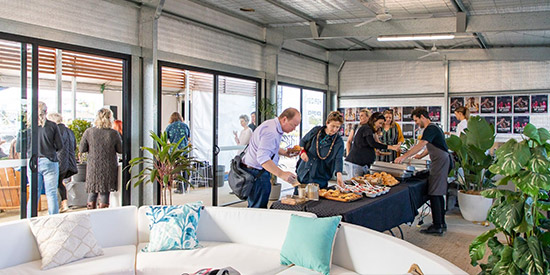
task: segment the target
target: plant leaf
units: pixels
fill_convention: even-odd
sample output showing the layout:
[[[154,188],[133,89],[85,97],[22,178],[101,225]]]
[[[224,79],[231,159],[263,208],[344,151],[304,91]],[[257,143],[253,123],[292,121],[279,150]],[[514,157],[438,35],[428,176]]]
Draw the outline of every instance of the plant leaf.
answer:
[[[495,264],[492,270],[493,275],[494,274],[516,274],[518,273],[514,273],[517,269],[513,262],[513,248],[507,245],[504,245],[500,251],[500,257],[499,261]]]
[[[498,231],[497,229],[494,229],[487,231],[484,233],[475,238],[469,246],[469,253],[471,260],[471,265],[475,266],[477,265],[479,260],[480,260],[484,257],[485,253],[485,243],[497,233]]]
[[[531,139],[537,141],[540,145],[541,143],[541,142],[538,130],[537,129],[533,124],[529,123],[524,127],[524,129],[523,134]]]
[[[546,174],[542,174],[530,172],[526,172],[521,175],[516,184],[516,186],[526,193],[533,197],[537,196],[539,189],[549,190],[550,185],[550,175]]]
[[[544,260],[543,258],[541,245],[538,239],[534,236],[530,236],[527,240],[528,246],[530,251],[533,258],[533,267],[528,270],[532,271],[536,271],[534,272],[529,274],[545,274]]]
[[[524,205],[523,200],[515,203],[506,201],[505,203],[498,204],[493,208],[491,209],[492,214],[493,222],[497,228],[500,227],[505,231],[509,233],[513,232],[513,228],[517,227],[522,222],[523,218],[523,209]]]
[[[550,133],[546,128],[542,128],[542,127],[538,129],[538,132],[540,139],[541,144],[546,143],[549,139],[550,141]]]
[[[454,135],[451,135],[450,137],[446,139],[447,147],[448,145],[449,149],[455,152],[457,152],[461,150],[462,146],[463,145],[461,140],[458,136]]]
[[[472,145],[484,152],[492,147],[494,143],[495,135],[494,128],[483,118],[479,116],[472,116],[468,119],[468,123],[467,130],[468,128],[467,137],[467,145]]]
[[[550,164],[546,155],[545,149],[541,148],[537,148],[534,152],[531,158],[528,163],[527,169],[530,171],[543,174],[548,174],[549,172]]]
[[[511,177],[510,176],[506,176],[502,178],[497,181],[496,181],[495,185],[499,186],[502,185],[507,185],[510,181]]]

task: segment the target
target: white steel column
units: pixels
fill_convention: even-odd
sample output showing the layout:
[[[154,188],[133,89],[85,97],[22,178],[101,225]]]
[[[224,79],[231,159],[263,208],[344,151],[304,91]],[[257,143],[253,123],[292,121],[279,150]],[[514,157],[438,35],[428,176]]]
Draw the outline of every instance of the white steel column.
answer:
[[[62,50],[58,49],[56,49],[56,67],[55,65],[56,73],[56,81],[57,101],[57,112],[62,115],[62,88],[63,84],[62,73]]]

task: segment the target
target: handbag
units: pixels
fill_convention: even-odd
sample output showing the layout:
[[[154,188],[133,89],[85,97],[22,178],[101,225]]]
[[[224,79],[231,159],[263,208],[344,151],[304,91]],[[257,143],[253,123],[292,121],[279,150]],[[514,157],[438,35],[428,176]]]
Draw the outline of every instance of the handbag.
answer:
[[[248,147],[248,144],[243,151],[239,154],[234,157],[231,161],[230,170],[228,176],[228,181],[229,185],[233,192],[235,196],[242,200],[247,200],[249,195],[252,190],[254,183],[265,171],[263,168],[258,175],[254,176],[249,173],[249,172],[242,168],[242,159]]]

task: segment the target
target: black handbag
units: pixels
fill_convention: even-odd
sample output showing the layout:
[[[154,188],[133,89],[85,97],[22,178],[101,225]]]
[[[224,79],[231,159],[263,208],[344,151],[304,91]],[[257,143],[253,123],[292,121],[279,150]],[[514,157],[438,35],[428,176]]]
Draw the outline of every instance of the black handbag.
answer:
[[[230,170],[228,176],[228,181],[229,185],[233,192],[238,198],[242,200],[246,200],[250,194],[257,178],[258,178],[266,171],[263,168],[258,175],[254,176],[242,168],[242,159],[248,147],[248,144],[243,151],[239,154],[234,157],[231,161]]]

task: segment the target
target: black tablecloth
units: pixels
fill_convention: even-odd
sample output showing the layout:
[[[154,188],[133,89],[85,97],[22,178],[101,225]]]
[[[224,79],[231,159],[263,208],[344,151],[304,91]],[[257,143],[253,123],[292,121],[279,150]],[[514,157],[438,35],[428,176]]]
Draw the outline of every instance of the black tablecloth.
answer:
[[[363,226],[381,232],[395,227],[403,223],[412,222],[418,213],[417,210],[425,201],[425,195],[427,191],[427,179],[414,178],[410,178],[391,188],[390,192],[384,195],[374,198],[365,198],[352,202],[346,203],[329,200],[322,198],[318,201],[310,201],[304,204],[295,206],[282,204],[278,201],[272,204],[271,209],[277,209],[314,212],[318,217],[325,217],[338,215],[342,215],[343,221]]]

